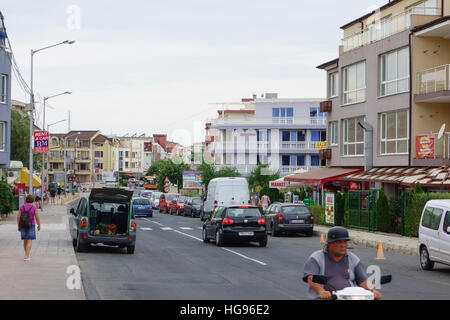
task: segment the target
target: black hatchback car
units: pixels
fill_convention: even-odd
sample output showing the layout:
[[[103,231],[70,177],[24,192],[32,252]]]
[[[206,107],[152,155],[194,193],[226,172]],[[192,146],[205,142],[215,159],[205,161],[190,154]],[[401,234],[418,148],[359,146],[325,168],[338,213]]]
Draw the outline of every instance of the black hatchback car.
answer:
[[[224,207],[218,207],[211,216],[206,219],[203,225],[203,229],[202,236],[205,243],[214,240],[217,246],[222,246],[227,242],[258,242],[261,247],[265,247],[267,244],[266,221],[256,206],[228,206]]]
[[[268,207],[264,214],[266,220],[268,232],[273,236],[277,236],[284,232],[287,233],[303,233],[309,236],[313,236],[313,225],[314,221],[313,216],[309,208],[303,204],[287,203],[274,203]]]

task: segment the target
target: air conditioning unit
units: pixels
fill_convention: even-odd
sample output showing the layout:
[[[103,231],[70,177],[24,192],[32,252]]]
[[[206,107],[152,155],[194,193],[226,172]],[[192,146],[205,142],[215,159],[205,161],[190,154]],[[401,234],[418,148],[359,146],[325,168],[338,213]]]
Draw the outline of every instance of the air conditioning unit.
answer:
[[[322,149],[320,150],[319,151],[319,160],[331,160],[331,149]]]
[[[332,101],[324,101],[320,103],[320,112],[331,112],[332,110]]]

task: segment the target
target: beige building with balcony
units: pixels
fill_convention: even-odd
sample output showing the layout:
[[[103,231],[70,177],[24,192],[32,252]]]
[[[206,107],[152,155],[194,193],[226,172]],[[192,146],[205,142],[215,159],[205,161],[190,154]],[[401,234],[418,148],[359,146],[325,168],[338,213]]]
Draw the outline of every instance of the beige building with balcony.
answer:
[[[378,9],[342,26],[343,34],[342,44],[339,48],[339,57],[316,67],[327,72],[327,100],[321,103],[321,111],[328,113],[327,123],[327,150],[322,155],[329,167],[346,167],[363,168],[380,167],[439,166],[450,164],[450,98],[449,75],[450,53],[450,0],[392,0]],[[444,124],[446,125],[441,138],[437,136]]]
[[[49,163],[49,169],[48,173],[50,182],[63,182],[67,177],[67,181],[76,181],[77,183],[90,182],[99,182],[103,180],[103,175],[108,173],[109,177],[118,171],[116,159],[116,148],[113,140],[101,134],[100,131],[79,131],[73,130],[66,134],[50,134]]]

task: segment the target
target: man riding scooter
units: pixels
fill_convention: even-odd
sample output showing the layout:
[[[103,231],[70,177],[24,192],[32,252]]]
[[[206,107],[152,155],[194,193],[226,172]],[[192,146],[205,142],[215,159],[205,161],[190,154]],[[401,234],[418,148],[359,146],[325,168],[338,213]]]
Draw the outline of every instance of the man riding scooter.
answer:
[[[312,299],[330,299],[333,292],[341,290],[347,287],[353,287],[358,286],[370,291],[373,293],[375,299],[381,299],[381,293],[369,287],[368,277],[366,272],[358,257],[351,252],[347,252],[348,242],[350,238],[347,230],[342,227],[333,227],[328,232],[326,245],[323,250],[319,250],[313,253],[305,263],[303,280],[309,284],[308,296]],[[318,283],[313,282],[313,275],[319,275],[326,276],[328,280],[326,284],[322,285]]]

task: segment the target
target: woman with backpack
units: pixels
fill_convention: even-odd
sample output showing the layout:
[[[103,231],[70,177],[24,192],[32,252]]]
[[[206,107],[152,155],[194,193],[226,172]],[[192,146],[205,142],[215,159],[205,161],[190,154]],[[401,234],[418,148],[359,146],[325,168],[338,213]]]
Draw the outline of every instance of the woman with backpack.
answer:
[[[38,231],[40,231],[40,221],[37,209],[33,204],[35,198],[31,195],[27,195],[25,205],[20,207],[17,219],[18,231],[21,232],[21,239],[24,240],[24,246],[25,254],[24,261],[30,261],[30,253],[32,245],[32,240],[36,240],[36,230],[35,226],[37,221]]]

